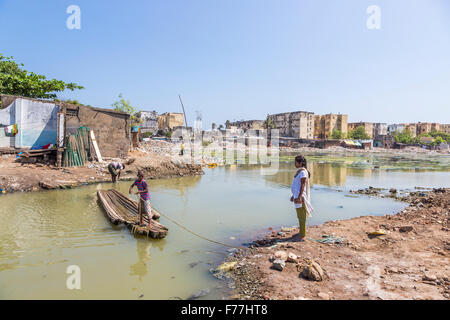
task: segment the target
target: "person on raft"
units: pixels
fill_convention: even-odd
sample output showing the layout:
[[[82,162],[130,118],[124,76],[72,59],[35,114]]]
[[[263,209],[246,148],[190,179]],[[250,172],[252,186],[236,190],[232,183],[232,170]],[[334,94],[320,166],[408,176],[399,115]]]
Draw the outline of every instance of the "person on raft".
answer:
[[[134,182],[129,189],[130,195],[134,186],[136,186],[138,190],[135,194],[140,196],[139,207],[139,222],[141,227],[146,226],[143,223],[143,214],[148,215],[149,221],[149,225],[152,219],[151,213],[151,207],[150,196],[147,183],[144,179],[144,175],[142,171],[138,171],[137,178]]]
[[[304,241],[306,234],[306,216],[310,217],[313,210],[314,210],[310,202],[310,173],[307,169],[307,161],[304,156],[300,155],[295,157],[295,167],[298,169],[293,179],[291,189],[292,195],[290,201],[294,203],[297,215],[299,222],[299,233],[298,235],[299,241]]]
[[[112,181],[114,183],[118,180],[116,179],[120,179],[120,175],[122,171],[123,170],[125,169],[125,165],[119,162],[113,162],[108,165],[108,171],[109,171],[111,175]]]

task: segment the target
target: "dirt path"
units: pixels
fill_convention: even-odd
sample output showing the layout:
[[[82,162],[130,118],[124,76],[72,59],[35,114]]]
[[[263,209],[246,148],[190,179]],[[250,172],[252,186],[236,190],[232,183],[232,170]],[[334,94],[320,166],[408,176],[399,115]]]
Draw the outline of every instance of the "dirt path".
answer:
[[[40,164],[23,164],[15,162],[15,156],[3,156],[0,161],[0,189],[7,191],[5,193],[31,191],[36,191],[44,189],[64,189],[71,188],[92,183],[107,182],[111,182],[111,177],[107,169],[109,162],[99,163],[90,163],[83,167],[58,168]],[[201,166],[193,164],[186,164],[172,157],[163,155],[143,153],[138,151],[130,152],[129,158],[119,160],[125,163],[129,161],[133,163],[125,167],[125,173],[121,175],[121,180],[130,180],[135,178],[138,170],[144,170],[147,179],[166,178],[193,175],[199,175],[203,174]]]
[[[261,240],[257,240],[250,248],[238,251],[231,260],[238,262],[233,272],[237,289],[234,298],[247,299],[450,299],[449,264],[450,239],[449,234],[450,189],[436,189],[427,193],[417,192],[404,199],[409,201],[410,206],[396,215],[358,217],[350,220],[331,221],[319,226],[315,226],[307,228],[307,239],[304,243],[295,240],[296,229],[278,234],[279,230],[273,231]],[[328,275],[326,279],[318,282],[305,279],[300,274],[304,265],[305,257],[318,262]],[[297,258],[296,262],[286,262],[283,271],[275,270],[271,261],[277,251],[296,254]],[[329,244],[312,241],[331,235],[343,238],[342,243]],[[386,235],[372,237],[367,233],[379,227],[386,231]],[[277,252],[278,257],[284,254]]]

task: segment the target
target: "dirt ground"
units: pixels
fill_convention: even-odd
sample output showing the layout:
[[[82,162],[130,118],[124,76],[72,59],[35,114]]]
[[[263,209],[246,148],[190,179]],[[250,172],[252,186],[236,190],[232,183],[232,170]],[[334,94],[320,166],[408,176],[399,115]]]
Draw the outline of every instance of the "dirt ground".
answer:
[[[297,240],[298,229],[282,232],[272,229],[263,239],[254,241],[250,247],[236,252],[229,260],[238,262],[232,272],[236,286],[235,299],[405,299],[450,299],[449,262],[450,239],[449,234],[450,189],[436,189],[429,192],[413,192],[407,197],[398,198],[409,202],[410,206],[395,215],[375,216],[367,216],[339,221],[331,221],[319,226],[308,227],[306,241],[302,242]],[[305,262],[305,258],[314,260],[325,270],[327,277],[322,281],[311,281],[301,275]],[[298,258],[293,262],[286,262],[283,271],[274,270],[272,261],[276,251],[295,254]],[[341,243],[320,243],[314,240],[325,239],[330,235],[341,237]],[[371,236],[368,233],[379,228],[385,230],[387,235]]]
[[[64,189],[92,183],[105,182],[111,182],[111,177],[107,169],[107,167],[110,161],[88,163],[83,167],[58,168],[52,165],[34,164],[23,164],[15,161],[16,159],[14,155],[4,155],[0,157],[0,189],[6,190],[6,193],[25,191],[36,191],[44,189]],[[131,163],[126,165],[125,172],[121,175],[120,180],[130,180],[135,178],[138,170],[144,170],[147,179],[167,178],[179,176],[192,175],[200,175],[204,173],[200,165],[192,164],[186,164],[171,156],[140,152],[141,151],[131,151],[127,159],[117,159],[123,163]]]

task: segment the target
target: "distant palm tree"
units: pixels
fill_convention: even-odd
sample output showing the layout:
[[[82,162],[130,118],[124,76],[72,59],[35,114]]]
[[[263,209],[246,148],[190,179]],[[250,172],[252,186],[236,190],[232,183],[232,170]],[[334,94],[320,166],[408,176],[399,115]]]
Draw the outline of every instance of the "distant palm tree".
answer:
[[[224,126],[222,125],[223,124],[219,125],[218,129],[221,130],[222,130]]]
[[[275,127],[275,125],[272,119],[271,120],[268,114],[264,122],[263,126],[267,131],[267,138],[268,146],[271,140],[271,129],[274,129]]]
[[[272,129],[275,128],[275,124],[274,124],[273,120],[270,119],[269,115],[267,115],[266,120],[264,122],[263,127],[268,130],[268,129]]]
[[[212,130],[215,130],[216,126],[216,125],[213,121],[212,126]]]

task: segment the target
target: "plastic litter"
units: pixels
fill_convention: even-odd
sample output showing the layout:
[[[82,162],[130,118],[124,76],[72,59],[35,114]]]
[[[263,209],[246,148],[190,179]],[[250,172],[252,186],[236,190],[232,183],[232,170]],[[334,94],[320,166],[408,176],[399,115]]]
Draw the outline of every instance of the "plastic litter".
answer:
[[[227,272],[233,270],[237,263],[238,262],[224,262],[224,263],[219,266],[218,266],[216,270],[220,272]]]
[[[323,235],[325,236],[321,239],[310,239],[312,240],[321,243],[342,244],[346,239],[345,238],[332,235]]]
[[[372,236],[386,235],[386,231],[381,229],[377,229],[377,230],[369,232],[368,234]]]

